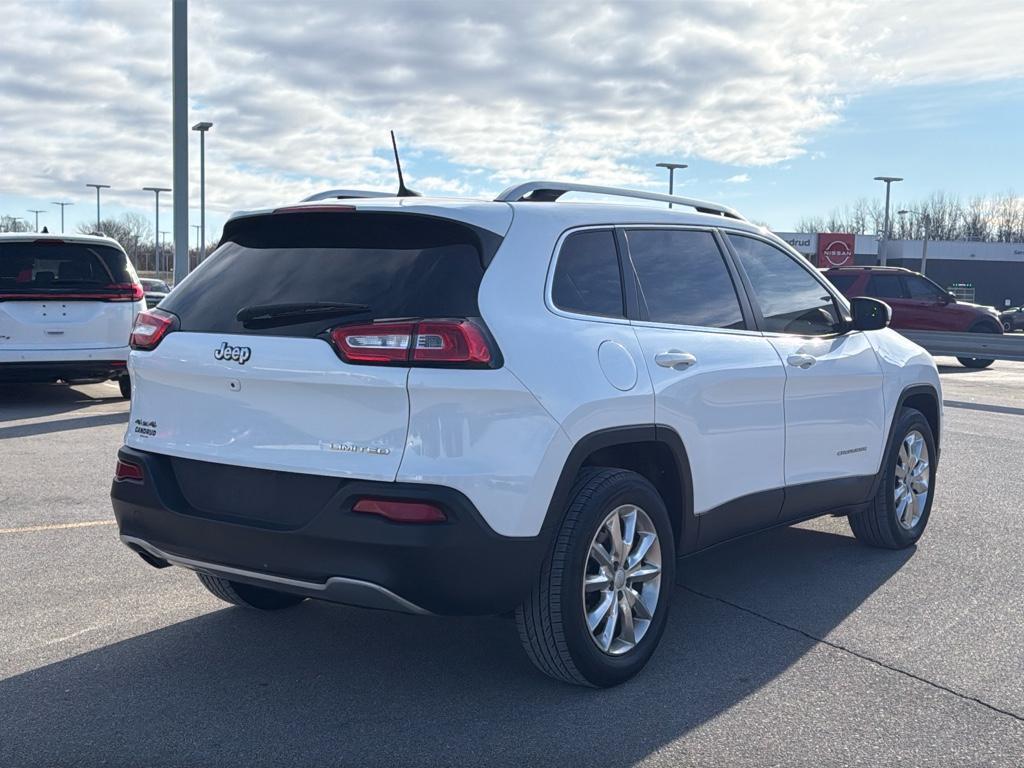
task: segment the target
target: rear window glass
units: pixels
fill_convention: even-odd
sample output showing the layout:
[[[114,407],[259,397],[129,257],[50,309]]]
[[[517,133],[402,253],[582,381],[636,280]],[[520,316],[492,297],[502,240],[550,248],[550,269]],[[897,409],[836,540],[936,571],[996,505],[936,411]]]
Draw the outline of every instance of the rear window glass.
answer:
[[[552,298],[556,306],[566,311],[583,314],[624,318],[623,292],[617,252],[613,230],[594,230],[575,233],[566,238],[559,255],[552,287]]]
[[[847,274],[830,274],[826,273],[826,277],[832,284],[837,289],[844,294],[848,294],[852,287],[856,282],[859,276]]]
[[[477,296],[485,262],[500,242],[498,235],[450,220],[408,214],[343,212],[275,214],[236,220],[226,226],[221,246],[162,302],[160,307],[178,316],[182,331],[295,336],[313,336],[341,322],[362,322],[390,318],[479,316]],[[267,322],[241,322],[236,316],[243,309],[321,304],[347,304],[336,316],[318,312],[314,318],[294,316]]]
[[[115,248],[99,244],[45,241],[0,242],[0,293],[8,294],[27,293],[53,293],[58,295],[65,290],[77,293],[99,290],[112,285],[130,283],[132,279],[125,255]]]

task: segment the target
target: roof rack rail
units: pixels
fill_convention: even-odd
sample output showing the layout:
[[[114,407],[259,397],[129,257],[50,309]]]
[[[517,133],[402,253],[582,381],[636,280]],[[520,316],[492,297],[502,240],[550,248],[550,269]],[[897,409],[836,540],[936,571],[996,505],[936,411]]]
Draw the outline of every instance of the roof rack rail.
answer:
[[[530,181],[510,187],[502,192],[495,198],[495,202],[554,202],[567,192],[579,192],[640,199],[671,203],[694,208],[697,212],[714,214],[745,221],[744,217],[732,208],[704,200],[622,188],[582,184],[571,182]]]
[[[309,202],[328,199],[346,199],[395,197],[395,193],[350,189],[330,189],[308,196],[299,202]]]

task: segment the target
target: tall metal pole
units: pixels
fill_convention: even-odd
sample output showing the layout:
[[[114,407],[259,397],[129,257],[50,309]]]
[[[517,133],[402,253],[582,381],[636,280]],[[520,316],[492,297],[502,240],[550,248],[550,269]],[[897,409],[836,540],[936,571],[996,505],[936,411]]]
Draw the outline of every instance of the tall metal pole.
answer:
[[[187,120],[188,98],[187,19],[187,0],[172,0],[172,118],[173,146],[173,189],[174,283],[180,283],[188,274],[188,129]]]
[[[87,187],[92,187],[96,189],[96,229],[99,233],[101,220],[100,211],[100,190],[106,188],[110,188],[110,185],[104,184],[86,184]]]
[[[196,251],[197,249],[197,260],[198,258],[200,243],[201,225],[191,225],[193,229],[197,230],[196,231],[197,243]]]
[[[39,209],[40,210],[34,209],[26,209],[30,212],[35,213],[35,231],[38,232],[39,228],[38,221],[40,213],[45,213],[45,210]]]
[[[213,123],[209,122],[200,122],[192,126],[192,130],[200,133],[200,193],[201,197],[200,212],[200,218],[201,236],[198,259],[200,263],[205,259],[206,253],[205,218],[205,133],[212,127]]]
[[[669,195],[674,194],[674,171],[677,169],[684,169],[688,167],[688,164],[677,163],[661,162],[656,164],[656,167],[660,167],[667,168],[669,172]],[[672,208],[673,204],[669,201],[668,207]]]
[[[56,201],[51,204],[57,205],[61,207],[61,233],[64,233],[64,210],[66,206],[72,205],[75,203],[69,202]]]
[[[880,242],[880,265],[885,266],[887,262],[887,251],[888,243],[891,237],[890,214],[890,188],[892,183],[902,181],[904,178],[889,176],[876,176],[874,180],[884,182],[886,187],[884,220],[882,238]]]
[[[159,197],[161,192],[172,191],[168,188],[144,187],[143,191],[151,191],[155,193],[155,228],[154,265],[157,271],[159,271],[160,261],[160,249],[159,210]]]
[[[161,256],[161,264],[166,266],[166,253],[167,249],[166,247],[167,235],[171,233],[168,231],[161,231],[160,233],[162,237],[162,245],[160,250]],[[166,269],[158,271],[167,271]]]

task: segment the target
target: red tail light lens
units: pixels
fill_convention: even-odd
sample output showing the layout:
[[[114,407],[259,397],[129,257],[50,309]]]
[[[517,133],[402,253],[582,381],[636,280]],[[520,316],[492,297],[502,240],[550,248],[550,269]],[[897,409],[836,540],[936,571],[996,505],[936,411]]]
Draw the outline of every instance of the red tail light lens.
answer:
[[[447,518],[443,510],[432,504],[421,502],[387,500],[381,499],[363,498],[359,500],[353,507],[353,511],[363,513],[378,515],[394,522],[407,523],[432,523],[445,522]]]
[[[81,301],[134,302],[144,299],[144,290],[140,283],[118,283],[104,286],[96,291],[71,291],[53,290],[46,292],[20,292],[0,293],[0,300],[39,301]]]
[[[144,474],[141,465],[130,462],[120,459],[118,459],[115,470],[114,480],[117,482],[131,482],[142,483],[144,480]]]
[[[494,359],[491,345],[484,331],[474,322],[464,319],[442,319],[389,323],[374,323],[335,327],[330,332],[330,338],[342,358],[348,362],[368,364],[405,363],[437,364],[472,367],[489,367]]]
[[[160,342],[173,328],[177,319],[175,315],[158,309],[140,312],[137,317],[130,338],[130,345],[133,350],[153,350]]]
[[[141,284],[136,281],[131,283],[120,283],[107,286],[105,290],[110,292],[104,296],[104,300],[113,301],[139,301],[144,299],[144,290]]]

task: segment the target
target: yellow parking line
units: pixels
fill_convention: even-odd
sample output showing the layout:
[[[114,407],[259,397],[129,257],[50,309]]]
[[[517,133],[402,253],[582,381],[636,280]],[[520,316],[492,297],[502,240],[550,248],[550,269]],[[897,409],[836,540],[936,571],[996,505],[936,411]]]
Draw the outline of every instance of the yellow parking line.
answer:
[[[116,520],[97,520],[93,521],[88,521],[58,524],[54,524],[9,528],[0,528],[0,534],[22,533],[66,529],[81,528],[116,524]]]

